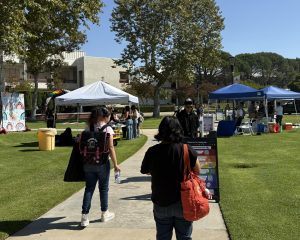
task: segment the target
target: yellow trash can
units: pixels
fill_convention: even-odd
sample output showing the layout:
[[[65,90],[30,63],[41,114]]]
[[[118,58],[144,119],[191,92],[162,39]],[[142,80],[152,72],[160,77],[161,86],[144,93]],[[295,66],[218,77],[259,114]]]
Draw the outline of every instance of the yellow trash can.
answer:
[[[57,132],[55,128],[39,128],[38,131],[38,137],[39,145],[39,149],[43,151],[50,151],[55,149],[55,136],[57,133]]]

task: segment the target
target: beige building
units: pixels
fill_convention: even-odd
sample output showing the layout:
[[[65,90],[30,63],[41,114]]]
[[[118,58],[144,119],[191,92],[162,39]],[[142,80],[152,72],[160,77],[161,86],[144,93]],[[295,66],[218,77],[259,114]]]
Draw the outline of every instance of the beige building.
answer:
[[[63,53],[64,59],[66,66],[62,67],[61,75],[61,79],[63,83],[63,88],[70,90],[73,90],[86,85],[101,80],[116,87],[121,89],[124,85],[129,83],[129,76],[126,71],[126,68],[118,66],[114,63],[114,59],[108,58],[88,56],[82,50],[69,53]],[[12,61],[5,61],[3,74],[3,78],[6,86],[10,86],[14,82],[29,80],[33,80],[33,76],[29,73],[26,72],[26,64],[14,56]],[[51,82],[51,74],[47,72],[39,74],[39,89],[47,89],[47,83]]]

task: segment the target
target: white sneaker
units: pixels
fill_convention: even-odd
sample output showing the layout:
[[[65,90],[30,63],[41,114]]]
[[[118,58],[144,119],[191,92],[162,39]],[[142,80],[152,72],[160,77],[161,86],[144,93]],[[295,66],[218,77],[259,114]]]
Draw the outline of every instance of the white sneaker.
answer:
[[[88,214],[82,214],[81,223],[81,227],[87,227],[89,224]]]
[[[115,214],[111,212],[109,212],[108,210],[104,212],[102,212],[101,217],[101,222],[106,222],[112,220],[115,216]]]

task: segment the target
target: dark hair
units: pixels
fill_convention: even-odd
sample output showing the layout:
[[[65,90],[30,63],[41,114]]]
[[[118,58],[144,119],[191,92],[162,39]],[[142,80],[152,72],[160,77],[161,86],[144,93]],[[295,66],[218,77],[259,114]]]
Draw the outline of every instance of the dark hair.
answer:
[[[101,107],[99,110],[99,117],[109,117],[111,113],[110,112],[106,107]]]
[[[99,114],[99,109],[95,108],[91,110],[91,114],[88,120],[88,123],[89,125],[93,125],[97,123]]]
[[[87,124],[92,125],[97,123],[99,117],[109,117],[110,115],[110,113],[106,107],[99,107],[101,108],[96,108],[92,109],[90,117]]]
[[[181,126],[180,123],[177,118],[173,117],[168,117],[168,116],[163,118],[159,126],[158,133],[155,137],[158,141],[163,141],[167,142],[178,143],[182,141],[183,135],[183,131]]]

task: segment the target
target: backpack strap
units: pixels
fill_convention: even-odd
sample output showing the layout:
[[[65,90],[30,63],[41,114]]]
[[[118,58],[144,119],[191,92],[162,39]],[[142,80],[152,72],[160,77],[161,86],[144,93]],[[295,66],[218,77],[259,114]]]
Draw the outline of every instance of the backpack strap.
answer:
[[[103,132],[104,130],[105,129],[110,125],[106,124],[100,128],[99,131],[99,132]]]
[[[183,144],[183,148],[184,164],[184,182],[191,171],[190,162],[189,155],[188,146],[187,144]]]

